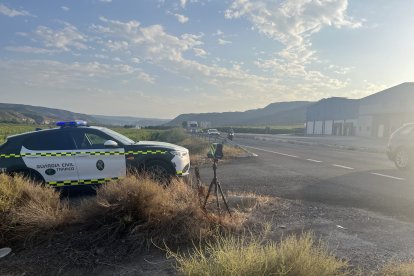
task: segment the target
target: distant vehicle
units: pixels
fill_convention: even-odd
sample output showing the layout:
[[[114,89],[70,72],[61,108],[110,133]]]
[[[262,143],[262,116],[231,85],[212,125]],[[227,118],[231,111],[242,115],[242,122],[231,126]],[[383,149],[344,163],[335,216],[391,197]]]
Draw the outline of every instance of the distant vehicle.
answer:
[[[406,170],[410,168],[414,165],[414,123],[409,123],[398,129],[390,136],[387,147],[387,154],[389,159],[393,161],[398,169],[402,170]]]
[[[216,129],[208,129],[207,134],[210,136],[220,136],[220,132]]]
[[[192,133],[196,133],[198,128],[198,122],[196,121],[189,121],[188,124],[188,129],[187,127],[188,132]]]
[[[227,137],[229,140],[233,140],[234,136],[234,131],[231,127],[228,132]]]
[[[136,142],[119,133],[106,128],[89,126],[85,121],[73,121],[71,122],[61,122],[57,123],[58,128],[35,131],[8,137],[6,142],[0,146],[0,172],[11,174],[21,174],[36,181],[45,183],[50,186],[56,187],[92,184],[102,184],[108,181],[125,176],[128,172],[141,171],[152,172],[157,180],[167,180],[173,175],[182,176],[188,175],[190,166],[189,150],[173,144],[149,141],[142,141]]]

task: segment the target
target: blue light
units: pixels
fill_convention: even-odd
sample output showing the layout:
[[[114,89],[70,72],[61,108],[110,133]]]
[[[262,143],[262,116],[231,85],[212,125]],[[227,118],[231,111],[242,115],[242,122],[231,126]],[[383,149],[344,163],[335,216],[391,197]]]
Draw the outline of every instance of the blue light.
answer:
[[[82,126],[86,126],[88,125],[86,121],[78,120],[74,120],[76,121],[61,121],[56,123],[56,126],[63,127],[73,127]]]

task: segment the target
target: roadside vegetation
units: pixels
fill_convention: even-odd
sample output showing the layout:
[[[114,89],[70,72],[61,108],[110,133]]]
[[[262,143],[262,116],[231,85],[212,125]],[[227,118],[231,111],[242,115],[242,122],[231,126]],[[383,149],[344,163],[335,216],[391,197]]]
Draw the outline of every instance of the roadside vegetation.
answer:
[[[288,237],[279,244],[256,239],[252,236],[238,235],[242,230],[246,214],[233,208],[232,218],[226,214],[218,215],[214,208],[205,212],[201,206],[198,190],[178,180],[165,187],[144,176],[130,176],[118,181],[113,181],[96,190],[96,197],[84,200],[77,204],[71,204],[65,199],[61,199],[57,190],[32,183],[18,176],[14,177],[0,175],[0,247],[9,246],[17,250],[32,249],[31,245],[46,246],[45,251],[48,255],[61,256],[38,264],[45,271],[59,267],[58,262],[89,266],[93,265],[99,251],[104,251],[112,263],[115,257],[121,259],[134,250],[156,246],[160,248],[188,248],[197,243],[191,254],[177,254],[170,250],[168,254],[176,259],[177,271],[186,275],[252,275],[278,273],[282,275],[342,275],[347,263],[338,260],[324,249],[322,245],[314,243],[312,236],[307,234],[300,238]]]
[[[86,270],[94,267],[98,258],[104,258],[103,262],[114,263],[121,262],[132,253],[146,249],[167,246],[174,248],[191,245],[193,241],[199,242],[211,239],[217,234],[237,231],[241,227],[243,216],[236,213],[231,217],[227,215],[220,216],[212,210],[207,212],[201,206],[198,190],[179,180],[175,180],[165,187],[145,176],[131,176],[108,183],[96,190],[96,196],[87,198],[78,202],[70,202],[61,196],[58,190],[33,183],[18,176],[14,177],[0,175],[0,247],[11,247],[20,257],[8,260],[7,267],[2,265],[0,273],[15,274],[21,265],[30,274],[54,274],[61,265],[83,266]],[[30,259],[22,257],[22,254],[31,255]],[[105,257],[101,256],[105,251]]]
[[[189,254],[177,254],[170,251],[169,253],[177,262],[177,270],[185,275],[237,276],[238,275],[302,275],[313,276],[350,275],[350,271],[346,262],[338,259],[331,253],[326,248],[323,244],[315,242],[312,235],[308,233],[299,237],[293,236],[289,236],[285,238],[279,243],[268,241],[260,240],[251,236],[236,236],[232,235],[226,236],[219,236],[213,241],[197,247]]]
[[[96,197],[89,198],[76,205],[70,205],[66,199],[60,199],[60,195],[58,190],[33,183],[19,176],[13,177],[2,174],[0,178],[0,244],[4,245],[12,241],[20,241],[29,239],[42,240],[51,238],[70,226],[79,231],[87,231],[95,235],[93,247],[101,242],[110,243],[122,238],[127,238],[141,244],[153,242],[160,244],[165,243],[175,245],[189,242],[194,239],[210,237],[217,229],[232,229],[237,226],[231,224],[233,219],[229,218],[217,220],[215,216],[209,216],[201,207],[197,191],[180,180],[173,180],[171,184],[165,187],[153,181],[150,177],[142,176],[129,176],[106,184],[96,190]]]
[[[391,263],[387,265],[380,271],[379,275],[384,276],[407,276],[414,275],[414,261],[410,261],[412,262]]]
[[[30,124],[14,124],[4,123],[0,123],[0,144],[4,142],[7,136],[26,132],[30,131],[34,131],[37,127],[41,127],[36,125]],[[41,126],[44,127],[46,126]]]
[[[205,194],[195,187],[177,180],[165,187],[144,176],[130,176],[120,180],[110,182],[96,190],[96,196],[87,198],[77,202],[69,202],[66,198],[62,198],[58,190],[36,184],[18,176],[12,177],[0,174],[0,248],[5,246],[13,248],[15,256],[6,257],[8,261],[2,264],[0,272],[7,274],[60,274],[59,269],[66,266],[80,267],[84,273],[89,272],[97,265],[121,263],[133,253],[151,248],[165,251],[177,273],[185,275],[352,275],[359,273],[342,260],[335,257],[324,244],[314,240],[311,234],[306,233],[284,237],[278,242],[272,241],[270,228],[260,227],[254,232],[246,226],[251,213],[267,201],[249,193],[247,203],[240,199],[243,195],[233,194],[229,196],[229,204],[232,211],[232,217],[223,212],[219,214],[215,208],[215,200],[213,196],[205,211],[200,205]],[[391,264],[380,271],[377,275],[413,275],[413,263]]]

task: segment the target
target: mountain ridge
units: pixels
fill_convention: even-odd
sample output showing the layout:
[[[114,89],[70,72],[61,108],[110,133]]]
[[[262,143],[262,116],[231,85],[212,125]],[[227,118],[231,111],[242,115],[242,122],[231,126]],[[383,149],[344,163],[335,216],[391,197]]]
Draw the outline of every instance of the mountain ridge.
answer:
[[[232,125],[236,126],[245,125],[263,125],[267,124],[272,125],[282,125],[301,124],[306,121],[306,110],[307,106],[314,103],[309,101],[293,101],[289,102],[282,102],[272,103],[262,108],[254,109],[245,111],[227,112],[190,113],[181,114],[166,124],[172,126],[178,126],[184,121],[210,122],[212,126],[227,126]]]
[[[90,123],[119,126],[124,125],[137,125],[142,126],[157,125],[161,125],[171,120],[152,118],[145,118],[129,116],[118,116],[96,115],[78,113],[61,109],[37,106],[23,104],[5,103],[0,103],[0,122],[7,123],[22,123],[45,124],[49,124],[57,121],[70,120],[84,120]]]

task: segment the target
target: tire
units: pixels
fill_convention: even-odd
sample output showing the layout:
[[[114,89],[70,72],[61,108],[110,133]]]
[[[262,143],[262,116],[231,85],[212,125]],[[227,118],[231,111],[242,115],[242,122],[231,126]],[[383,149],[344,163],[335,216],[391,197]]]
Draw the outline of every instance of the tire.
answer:
[[[165,162],[161,161],[151,161],[146,164],[145,168],[145,172],[153,179],[158,182],[164,185],[168,184],[170,182],[172,175],[171,168]]]
[[[410,155],[409,151],[404,148],[399,148],[396,152],[394,158],[394,162],[397,168],[401,170],[407,170],[411,168],[412,158]]]

